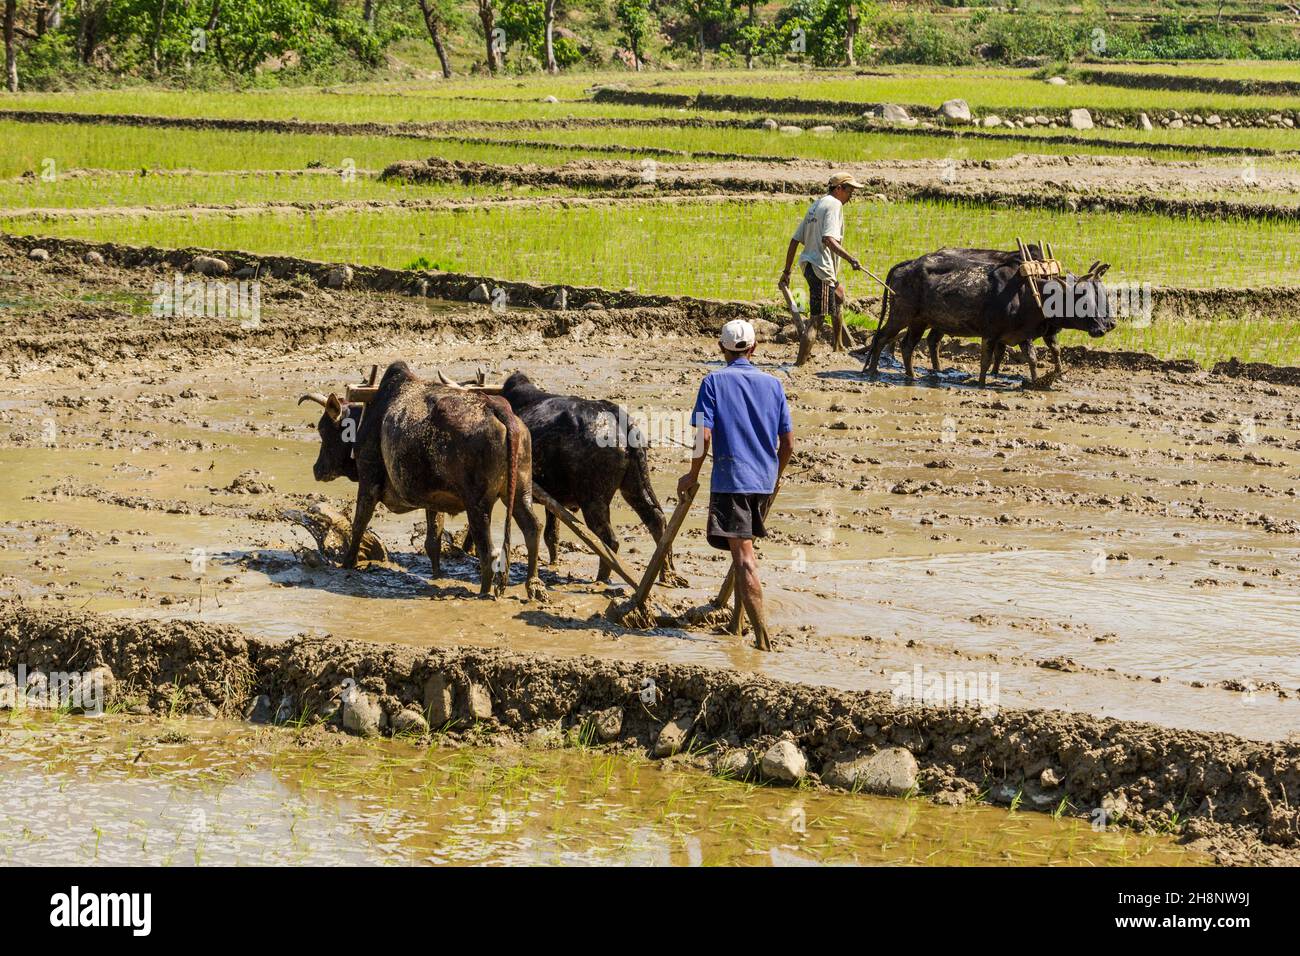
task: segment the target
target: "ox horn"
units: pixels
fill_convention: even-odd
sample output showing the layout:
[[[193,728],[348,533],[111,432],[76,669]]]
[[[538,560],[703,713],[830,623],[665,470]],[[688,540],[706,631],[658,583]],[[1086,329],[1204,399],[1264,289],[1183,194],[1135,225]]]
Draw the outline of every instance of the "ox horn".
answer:
[[[447,378],[443,372],[439,369],[437,372],[437,376],[440,383],[445,386],[460,390],[467,390],[466,387],[454,381]]]
[[[305,401],[310,400],[320,404],[323,408],[328,408],[328,400],[326,396],[320,393],[308,393],[302,395],[296,404],[300,405]]]

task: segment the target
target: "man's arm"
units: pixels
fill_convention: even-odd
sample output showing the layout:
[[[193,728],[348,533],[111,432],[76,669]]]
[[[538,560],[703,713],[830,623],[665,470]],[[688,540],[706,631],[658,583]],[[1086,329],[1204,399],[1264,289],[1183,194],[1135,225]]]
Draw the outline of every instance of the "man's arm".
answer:
[[[711,445],[712,431],[710,427],[698,426],[696,432],[696,442],[690,470],[679,479],[677,487],[679,496],[685,495],[690,489],[699,483],[699,475]]]
[[[779,285],[788,285],[793,265],[798,249],[800,242],[797,238],[792,238],[788,246],[785,262]]]
[[[836,255],[846,260],[855,271],[861,270],[861,262],[847,251],[839,240],[831,236],[824,236],[822,241],[824,245]]]
[[[778,481],[786,468],[794,450],[794,440],[792,431],[788,431],[779,436],[777,456],[778,460]]]

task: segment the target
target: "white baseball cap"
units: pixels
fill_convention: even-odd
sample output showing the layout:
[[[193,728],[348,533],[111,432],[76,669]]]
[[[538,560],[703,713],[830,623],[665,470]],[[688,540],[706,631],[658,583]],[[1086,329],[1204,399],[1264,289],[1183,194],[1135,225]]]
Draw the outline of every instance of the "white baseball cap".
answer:
[[[748,350],[756,344],[756,335],[755,330],[751,323],[742,319],[728,321],[722,328],[719,341],[722,347],[728,351],[737,352],[743,352]]]

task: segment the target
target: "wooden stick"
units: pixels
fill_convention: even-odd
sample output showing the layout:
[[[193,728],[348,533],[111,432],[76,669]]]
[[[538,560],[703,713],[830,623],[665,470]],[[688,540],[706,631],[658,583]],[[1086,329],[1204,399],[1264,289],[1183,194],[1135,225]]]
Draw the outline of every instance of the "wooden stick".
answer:
[[[697,483],[680,499],[658,544],[650,563],[647,567],[630,603],[617,611],[616,615],[620,620],[636,613],[643,607],[676,536],[682,526],[699,489]]]
[[[608,563],[618,575],[630,585],[636,587],[638,583],[629,573],[611,550],[571,513],[534,482],[532,489],[532,496],[562,522],[591,550],[600,558]]]

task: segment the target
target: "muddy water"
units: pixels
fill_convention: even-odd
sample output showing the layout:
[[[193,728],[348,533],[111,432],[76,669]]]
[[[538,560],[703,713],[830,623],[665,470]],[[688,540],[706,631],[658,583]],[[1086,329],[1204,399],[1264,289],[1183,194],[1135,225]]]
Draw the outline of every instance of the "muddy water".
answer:
[[[350,572],[302,564],[307,534],[276,518],[282,507],[301,507],[322,494],[349,513],[352,485],[313,483],[315,406],[292,404],[302,391],[338,388],[363,366],[403,357],[422,370],[523,369],[554,390],[612,398],[655,415],[661,432],[674,435],[712,358],[711,344],[695,339],[642,340],[629,336],[555,343],[525,332],[491,343],[391,341],[381,348],[315,347],[275,357],[228,354],[187,362],[140,363],[132,373],[88,376],[47,368],[6,386],[0,410],[4,463],[13,493],[0,502],[0,591],[100,610],[224,621],[266,634],[327,633],[415,644],[471,644],[707,663],[850,688],[884,688],[913,668],[996,675],[1003,704],[1059,707],[1268,738],[1285,736],[1300,719],[1294,535],[1275,530],[1300,519],[1293,488],[1299,460],[1293,389],[1161,374],[1076,369],[1051,392],[1023,392],[1012,377],[983,392],[963,385],[964,373],[948,374],[941,387],[862,381],[852,360],[826,358],[809,370],[776,369],[792,397],[799,447],[761,555],[779,653],[767,655],[708,631],[625,632],[598,618],[610,599],[627,591],[593,584],[595,561],[562,535],[560,562],[543,573],[552,601],[525,605],[517,585],[499,602],[474,601],[476,566],[454,555],[444,560],[445,577],[431,584],[414,518],[381,514],[373,526],[394,554],[394,562]],[[661,607],[679,610],[704,602],[725,573],[726,563],[703,543],[701,506],[678,539],[679,564],[693,587],[660,592]],[[628,566],[644,567],[651,541],[619,500],[614,517]],[[656,490],[668,507],[686,452],[662,443],[651,451]],[[1239,436],[1246,419],[1254,424],[1249,444]]]
[[[336,735],[196,720],[139,720],[118,716],[74,718],[29,712],[0,714],[0,773],[6,782],[0,801],[0,861],[6,865],[459,864],[799,865],[844,864],[1193,865],[1206,861],[1163,838],[1124,830],[1097,833],[1084,821],[982,807],[947,808],[920,801],[749,786],[666,765],[574,748],[544,751],[516,746],[425,747],[401,740],[361,741]]]

